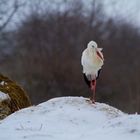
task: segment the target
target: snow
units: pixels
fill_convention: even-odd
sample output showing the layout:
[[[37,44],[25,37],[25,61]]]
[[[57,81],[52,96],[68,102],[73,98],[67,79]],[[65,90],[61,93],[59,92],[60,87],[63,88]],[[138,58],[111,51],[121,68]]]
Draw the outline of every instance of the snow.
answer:
[[[92,139],[101,140],[125,140],[123,139],[132,140],[140,140],[140,115],[136,114],[130,115],[124,113],[119,110],[108,105],[102,103],[98,103],[92,104],[85,98],[81,97],[62,97],[60,98],[56,98],[40,104],[36,106],[33,106],[16,112],[9,116],[5,119],[0,122],[0,139],[3,140],[61,140],[94,140]]]
[[[1,81],[0,85],[4,86],[3,85],[6,83],[3,81]]]
[[[0,102],[5,100],[10,99],[9,95],[4,93],[0,91]]]

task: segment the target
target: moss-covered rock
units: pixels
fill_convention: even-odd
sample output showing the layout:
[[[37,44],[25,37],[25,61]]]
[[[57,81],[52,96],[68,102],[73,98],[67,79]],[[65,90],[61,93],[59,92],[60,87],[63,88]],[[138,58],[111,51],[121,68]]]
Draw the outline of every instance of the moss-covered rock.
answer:
[[[10,98],[5,98],[0,100],[0,119],[2,119],[6,117],[8,115],[22,108],[28,107],[31,106],[31,103],[27,94],[17,83],[11,80],[7,77],[2,75],[1,73],[0,76],[0,91],[5,94]]]

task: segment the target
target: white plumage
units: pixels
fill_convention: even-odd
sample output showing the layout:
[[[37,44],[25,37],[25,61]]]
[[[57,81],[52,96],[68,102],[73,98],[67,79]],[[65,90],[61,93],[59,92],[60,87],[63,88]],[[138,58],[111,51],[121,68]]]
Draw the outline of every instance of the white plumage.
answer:
[[[97,75],[98,77],[98,71],[100,70],[104,63],[104,60],[103,55],[101,51],[102,51],[102,48],[98,48],[96,42],[92,41],[90,41],[87,46],[87,48],[83,51],[81,59],[81,63],[83,67],[83,72],[87,77],[88,79],[89,77],[92,78],[88,80],[92,80],[96,79]]]

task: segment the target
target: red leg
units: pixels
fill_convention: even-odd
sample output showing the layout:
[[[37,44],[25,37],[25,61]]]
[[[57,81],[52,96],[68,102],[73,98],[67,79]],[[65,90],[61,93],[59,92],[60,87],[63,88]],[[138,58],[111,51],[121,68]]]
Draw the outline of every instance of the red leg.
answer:
[[[91,89],[93,93],[92,97],[91,98],[92,103],[95,103],[95,99],[96,87],[96,80],[92,80],[94,81],[91,81]]]

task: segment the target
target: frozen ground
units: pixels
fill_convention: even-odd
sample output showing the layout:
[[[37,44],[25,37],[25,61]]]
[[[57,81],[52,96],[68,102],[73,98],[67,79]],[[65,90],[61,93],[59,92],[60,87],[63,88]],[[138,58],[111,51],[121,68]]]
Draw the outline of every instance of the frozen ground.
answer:
[[[135,114],[133,115],[128,115],[112,107],[105,104],[101,103],[92,104],[88,102],[86,98],[78,97],[64,97],[60,98],[56,98],[35,106],[18,111],[8,117],[0,122],[0,140],[58,140],[140,140],[140,115]]]

